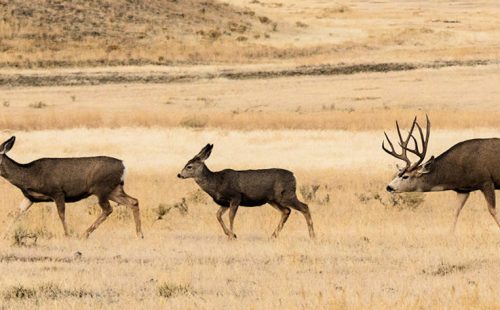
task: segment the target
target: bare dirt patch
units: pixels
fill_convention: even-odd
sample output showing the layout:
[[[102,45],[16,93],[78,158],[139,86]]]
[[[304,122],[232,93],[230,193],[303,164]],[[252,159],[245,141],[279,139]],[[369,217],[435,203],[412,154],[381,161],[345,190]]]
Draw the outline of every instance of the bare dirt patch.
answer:
[[[24,74],[14,73],[0,73],[0,85],[11,87],[34,86],[56,86],[97,85],[101,84],[152,83],[160,84],[178,82],[191,82],[195,80],[206,79],[210,80],[219,78],[235,80],[250,79],[267,79],[284,77],[307,76],[317,76],[348,75],[360,73],[370,73],[407,71],[419,69],[435,69],[459,66],[473,67],[500,63],[496,60],[468,60],[464,61],[438,61],[427,63],[381,63],[369,64],[335,65],[301,66],[293,68],[254,70],[239,71],[235,66],[232,70],[227,70],[199,73],[191,73],[177,74],[169,72],[123,73],[110,71],[96,73],[80,72],[60,74],[56,73],[41,74],[33,73]]]

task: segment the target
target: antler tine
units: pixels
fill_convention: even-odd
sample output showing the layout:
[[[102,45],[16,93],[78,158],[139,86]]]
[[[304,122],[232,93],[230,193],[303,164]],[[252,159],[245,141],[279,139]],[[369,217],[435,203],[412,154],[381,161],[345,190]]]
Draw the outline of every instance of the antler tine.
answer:
[[[392,156],[399,159],[404,161],[406,164],[405,170],[412,166],[411,162],[407,155],[407,150],[415,154],[420,154],[418,146],[416,139],[413,135],[413,133],[415,126],[419,127],[420,132],[421,129],[417,122],[417,118],[415,117],[412,124],[407,136],[404,140],[398,121],[396,123],[397,132],[399,139],[399,145],[401,146],[402,150],[401,154],[396,153],[393,145],[387,134],[384,132],[385,137],[387,140],[391,148],[391,151],[386,148],[383,141],[382,145],[383,150]],[[415,144],[415,149],[408,148],[408,144],[412,138]]]
[[[416,123],[419,133],[422,145],[422,151],[419,150],[418,144],[416,139],[413,135],[412,138],[415,144],[415,149],[413,149],[407,148],[408,151],[418,156],[419,160],[415,163],[412,166],[412,168],[418,167],[424,160],[426,155],[428,143],[430,135],[430,122],[428,117],[426,114],[427,124],[426,129],[426,133],[425,138],[423,132],[423,131],[421,127],[418,123]]]
[[[416,153],[420,153],[419,148],[417,141],[417,139],[413,136],[411,136],[411,138],[413,141],[415,145],[415,149],[413,149],[407,148],[407,150],[416,155],[419,155]]]
[[[386,138],[392,150],[392,152],[396,152],[395,151],[394,147],[391,141],[385,131],[384,132],[385,138]],[[382,144],[383,146],[383,147],[386,151],[390,153],[391,152],[387,150],[384,146],[384,140]]]
[[[385,131],[384,133],[385,137],[387,140],[391,149],[392,150],[388,150],[385,146],[385,141],[383,141],[382,146],[383,150],[387,153],[394,157],[399,159],[405,161],[406,165],[405,169],[406,169],[411,165],[411,161],[408,158],[406,154],[406,150],[403,148],[401,154],[396,153],[393,144],[386,133]]]

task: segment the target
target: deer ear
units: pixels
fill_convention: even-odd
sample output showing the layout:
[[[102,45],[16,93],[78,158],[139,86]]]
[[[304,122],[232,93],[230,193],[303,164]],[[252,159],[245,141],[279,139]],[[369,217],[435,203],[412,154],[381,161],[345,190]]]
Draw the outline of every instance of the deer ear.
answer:
[[[195,159],[197,159],[201,161],[205,161],[210,155],[213,148],[213,144],[207,144],[195,157]]]
[[[433,155],[427,162],[423,164],[421,168],[419,169],[418,173],[421,174],[426,174],[431,172],[432,170],[435,158]]]
[[[13,136],[6,141],[0,145],[0,154],[4,154],[8,152],[13,146],[15,142],[15,136]]]

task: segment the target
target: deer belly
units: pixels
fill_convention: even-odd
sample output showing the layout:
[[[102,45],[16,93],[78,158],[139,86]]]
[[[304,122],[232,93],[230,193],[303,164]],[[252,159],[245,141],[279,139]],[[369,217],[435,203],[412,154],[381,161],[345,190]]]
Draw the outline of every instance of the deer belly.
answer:
[[[252,207],[255,206],[260,206],[268,202],[268,200],[263,198],[257,199],[244,196],[242,196],[240,204],[242,206]]]
[[[76,193],[66,194],[65,199],[66,202],[76,202],[89,197],[92,194],[85,192],[83,193]]]
[[[27,198],[34,202],[43,202],[52,201],[52,198],[44,194],[32,191],[28,191],[24,194],[26,194]]]

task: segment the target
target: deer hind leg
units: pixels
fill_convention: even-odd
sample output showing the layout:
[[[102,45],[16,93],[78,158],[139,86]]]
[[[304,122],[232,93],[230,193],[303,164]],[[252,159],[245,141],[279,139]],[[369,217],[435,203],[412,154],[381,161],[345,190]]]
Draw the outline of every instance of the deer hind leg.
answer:
[[[482,190],[482,192],[486,200],[488,205],[488,209],[490,213],[493,217],[500,229],[500,213],[496,210],[496,206],[495,189],[494,185],[490,183],[490,184],[486,185]]]
[[[312,218],[310,213],[308,205],[300,201],[295,197],[292,201],[290,207],[295,209],[302,213],[304,216],[306,220],[308,227],[309,235],[311,239],[315,239],[315,235]]]
[[[284,225],[289,217],[290,213],[291,213],[291,209],[287,207],[284,207],[276,203],[270,203],[274,208],[281,212],[281,218],[279,223],[272,235],[273,238],[277,238]]]
[[[63,196],[55,198],[55,201],[58,213],[59,216],[63,227],[65,236],[68,237],[69,235],[67,225],[65,219],[65,201],[64,196]]]
[[[14,219],[9,225],[5,231],[3,237],[5,239],[7,238],[8,234],[12,228],[15,224],[20,218],[22,216],[26,213],[33,204],[33,202],[27,198],[24,198],[20,204],[19,207],[19,211],[17,215],[16,215]]]
[[[119,204],[127,205],[133,212],[134,220],[136,228],[136,233],[139,238],[145,238],[142,232],[141,223],[139,203],[137,199],[132,197],[125,193],[122,185],[120,185],[110,194],[109,199]]]
[[[458,206],[456,210],[455,215],[454,222],[451,231],[453,234],[455,231],[459,215],[469,197],[470,193],[457,193],[458,201]]]
[[[99,200],[99,204],[102,210],[102,212],[100,215],[92,225],[86,230],[85,234],[85,238],[88,238],[91,233],[103,222],[107,219],[107,218],[112,212],[113,211],[111,206],[108,200],[100,197]]]
[[[239,207],[239,202],[233,202],[230,204],[229,211],[230,230],[230,234],[228,235],[230,239],[236,239],[237,237],[235,233],[234,232],[233,227],[234,221],[237,211]]]
[[[225,225],[222,218],[223,214],[225,214],[228,210],[230,208],[226,207],[220,207],[216,215],[217,219],[219,222],[225,234],[230,237],[230,232]]]

